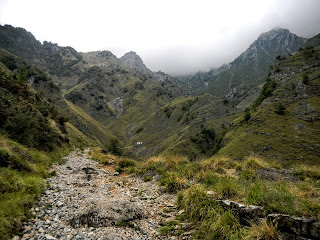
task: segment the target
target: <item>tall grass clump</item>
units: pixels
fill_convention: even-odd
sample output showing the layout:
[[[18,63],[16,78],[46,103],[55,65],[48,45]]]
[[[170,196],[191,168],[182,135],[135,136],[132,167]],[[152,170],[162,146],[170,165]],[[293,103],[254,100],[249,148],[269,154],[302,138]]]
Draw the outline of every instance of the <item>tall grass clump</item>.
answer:
[[[188,189],[183,193],[179,195],[178,203],[179,207],[184,209],[189,220],[193,222],[198,225],[198,231],[195,236],[205,239],[241,239],[242,235],[242,230],[238,220],[234,216],[231,211],[225,211],[212,199],[208,198],[204,187],[200,185],[194,185]]]

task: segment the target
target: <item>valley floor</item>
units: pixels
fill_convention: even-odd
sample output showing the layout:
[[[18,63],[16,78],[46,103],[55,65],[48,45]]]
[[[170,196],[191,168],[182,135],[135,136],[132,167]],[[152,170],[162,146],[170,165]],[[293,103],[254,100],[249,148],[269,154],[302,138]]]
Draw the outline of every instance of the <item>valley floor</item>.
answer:
[[[103,166],[89,158],[88,154],[89,149],[82,152],[78,150],[70,153],[66,158],[66,163],[62,165],[55,165],[51,168],[57,173],[54,177],[47,179],[48,188],[36,206],[30,210],[34,217],[23,225],[23,234],[22,238],[16,236],[12,239],[108,239],[112,240],[121,239],[167,239],[170,238],[160,234],[158,230],[163,222],[173,220],[178,213],[174,205],[176,196],[172,194],[164,193],[162,188],[155,184],[156,179],[146,182],[139,178],[115,172],[113,165]],[[182,239],[189,239],[187,235]]]

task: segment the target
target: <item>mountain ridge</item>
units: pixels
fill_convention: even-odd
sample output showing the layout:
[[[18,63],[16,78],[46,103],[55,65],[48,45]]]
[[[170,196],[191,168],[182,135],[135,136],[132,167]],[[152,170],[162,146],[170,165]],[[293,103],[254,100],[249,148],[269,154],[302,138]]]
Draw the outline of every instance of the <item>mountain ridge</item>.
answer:
[[[306,39],[297,36],[286,29],[277,28],[261,34],[259,36],[246,50],[233,61],[218,68],[214,68],[208,72],[195,74],[194,76],[187,80],[188,88],[192,95],[207,92],[217,96],[228,98],[228,100],[234,100],[241,99],[251,87],[257,86],[263,82],[270,67],[276,60],[276,56],[281,55],[286,55],[295,52],[302,46]]]

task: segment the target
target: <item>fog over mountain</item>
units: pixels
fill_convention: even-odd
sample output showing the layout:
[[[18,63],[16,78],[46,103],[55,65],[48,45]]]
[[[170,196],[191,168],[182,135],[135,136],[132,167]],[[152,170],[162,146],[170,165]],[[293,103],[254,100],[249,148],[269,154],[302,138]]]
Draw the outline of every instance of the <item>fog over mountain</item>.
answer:
[[[130,51],[137,52],[147,66],[154,71],[161,70],[168,73],[179,75],[208,70],[213,67],[218,67],[233,60],[243,52],[261,33],[277,27],[286,28],[299,36],[308,38],[318,33],[320,29],[320,18],[318,12],[320,8],[320,2],[316,0],[256,1],[251,0],[239,1],[176,1],[149,1],[145,0],[137,1],[124,0],[120,1],[53,1],[48,0],[44,1],[0,0],[0,25],[8,24],[26,28],[38,37],[40,41],[49,40],[63,46],[72,46],[79,51],[83,52],[101,50],[109,50],[119,57]]]

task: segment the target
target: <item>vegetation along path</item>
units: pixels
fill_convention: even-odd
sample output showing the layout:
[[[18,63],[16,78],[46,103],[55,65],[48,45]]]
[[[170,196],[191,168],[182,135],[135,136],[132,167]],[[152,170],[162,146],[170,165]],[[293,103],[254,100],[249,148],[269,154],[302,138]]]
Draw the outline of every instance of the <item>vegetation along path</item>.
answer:
[[[81,151],[77,150],[70,153],[66,158],[66,163],[62,165],[54,165],[52,170],[56,171],[56,176],[47,179],[48,187],[38,204],[30,210],[34,217],[28,222],[24,224],[22,239],[108,239],[112,240],[121,239],[169,239],[165,235],[160,235],[158,230],[163,222],[167,222],[174,218],[178,213],[174,206],[175,196],[163,192],[159,186],[155,184],[155,179],[146,183],[141,179],[136,177],[115,172],[112,165],[107,167],[103,166],[89,158],[89,150]],[[21,239],[15,235],[14,239]],[[188,240],[188,235],[183,238]]]

